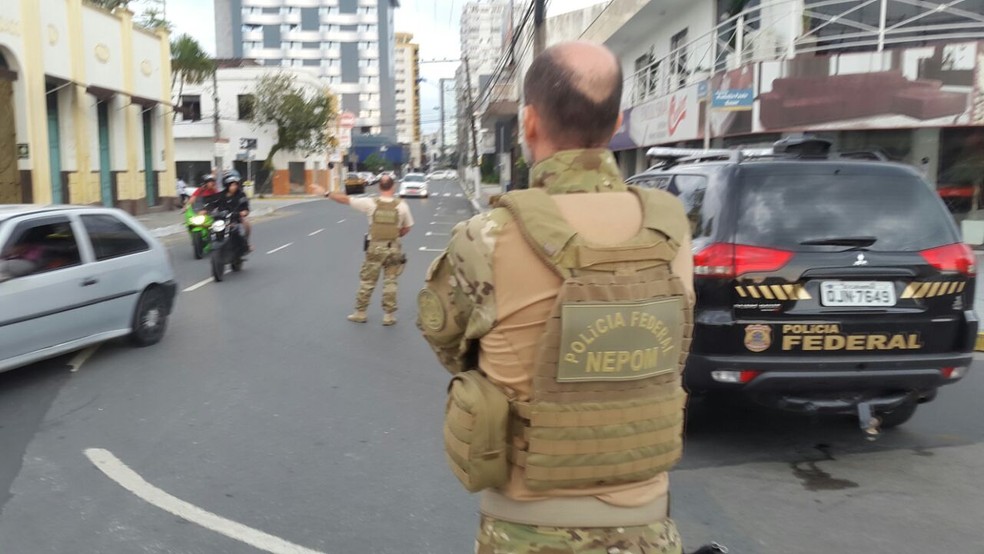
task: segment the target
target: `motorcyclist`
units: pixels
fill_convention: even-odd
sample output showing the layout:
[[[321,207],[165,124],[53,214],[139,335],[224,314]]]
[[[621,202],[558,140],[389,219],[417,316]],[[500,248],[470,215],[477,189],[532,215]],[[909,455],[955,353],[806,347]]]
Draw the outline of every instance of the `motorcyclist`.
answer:
[[[216,179],[213,174],[208,174],[203,177],[203,181],[201,186],[197,188],[190,198],[192,208],[202,215],[206,214],[210,209],[211,202],[215,200],[213,197],[221,192],[217,186]]]
[[[209,201],[209,209],[213,211],[225,211],[231,213],[233,221],[241,224],[250,251],[254,250],[250,243],[251,223],[248,217],[250,210],[249,199],[241,189],[241,175],[236,171],[229,171],[223,179],[225,190],[220,194]]]

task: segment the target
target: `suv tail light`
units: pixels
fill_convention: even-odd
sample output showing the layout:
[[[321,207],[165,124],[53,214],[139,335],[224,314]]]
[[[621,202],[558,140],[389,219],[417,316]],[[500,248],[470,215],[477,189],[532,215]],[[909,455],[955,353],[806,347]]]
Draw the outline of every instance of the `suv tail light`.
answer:
[[[727,243],[713,243],[694,255],[694,276],[714,278],[731,278],[749,273],[768,272],[775,271],[785,266],[793,256],[792,252],[782,250]]]
[[[976,276],[976,261],[975,256],[970,247],[962,243],[957,243],[921,251],[920,253],[927,263],[939,270],[945,272],[957,272],[969,277]]]

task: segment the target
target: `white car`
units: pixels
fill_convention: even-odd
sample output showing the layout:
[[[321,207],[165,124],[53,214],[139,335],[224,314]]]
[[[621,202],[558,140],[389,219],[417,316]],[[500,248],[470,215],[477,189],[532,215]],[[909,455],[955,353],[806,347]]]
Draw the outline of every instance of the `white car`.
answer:
[[[404,198],[412,196],[415,197],[427,198],[429,196],[428,181],[424,174],[416,173],[409,173],[400,181],[399,196]]]
[[[0,205],[0,372],[64,354],[115,338],[129,336],[137,345],[146,346],[159,342],[164,334],[178,288],[167,250],[127,213],[117,209],[62,206]]]

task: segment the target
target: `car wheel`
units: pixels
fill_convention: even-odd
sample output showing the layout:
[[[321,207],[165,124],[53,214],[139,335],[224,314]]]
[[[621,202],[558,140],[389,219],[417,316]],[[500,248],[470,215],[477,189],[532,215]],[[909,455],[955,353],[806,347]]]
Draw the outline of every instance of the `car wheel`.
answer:
[[[918,406],[918,401],[914,399],[908,399],[899,406],[889,411],[879,412],[876,414],[881,420],[880,428],[887,429],[896,427],[905,423],[912,418],[916,411]]]
[[[157,343],[162,339],[167,327],[168,315],[167,299],[163,290],[158,287],[151,287],[145,290],[138,301],[132,328],[131,340],[139,346],[149,346]]]
[[[195,259],[198,260],[202,259],[204,255],[204,251],[205,247],[204,240],[200,233],[192,231],[191,234]]]
[[[224,279],[225,264],[221,260],[221,254],[218,252],[213,252],[211,259],[212,274],[215,281],[220,282]]]

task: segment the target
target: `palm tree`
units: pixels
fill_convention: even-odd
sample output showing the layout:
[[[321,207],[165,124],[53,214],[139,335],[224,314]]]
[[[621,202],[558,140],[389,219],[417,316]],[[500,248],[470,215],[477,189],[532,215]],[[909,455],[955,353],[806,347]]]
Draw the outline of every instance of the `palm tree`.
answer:
[[[215,63],[194,38],[186,34],[181,34],[171,43],[172,91],[178,83],[177,102],[180,102],[185,83],[199,85],[215,73]]]

